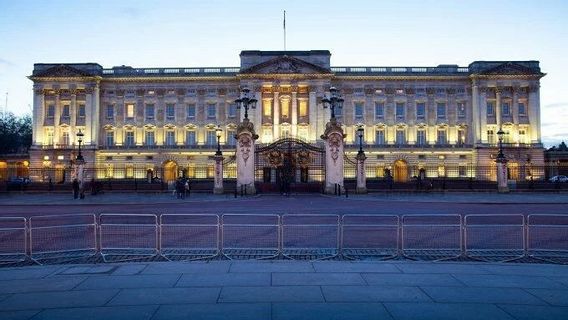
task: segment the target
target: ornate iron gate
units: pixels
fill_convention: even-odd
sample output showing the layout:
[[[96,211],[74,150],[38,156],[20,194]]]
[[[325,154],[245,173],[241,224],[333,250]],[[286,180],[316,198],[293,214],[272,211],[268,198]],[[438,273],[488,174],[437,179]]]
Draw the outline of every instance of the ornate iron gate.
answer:
[[[325,150],[323,146],[313,145],[296,138],[284,138],[267,145],[258,145],[255,151],[255,180],[258,192],[279,192],[283,193],[298,192],[322,192],[325,181]]]

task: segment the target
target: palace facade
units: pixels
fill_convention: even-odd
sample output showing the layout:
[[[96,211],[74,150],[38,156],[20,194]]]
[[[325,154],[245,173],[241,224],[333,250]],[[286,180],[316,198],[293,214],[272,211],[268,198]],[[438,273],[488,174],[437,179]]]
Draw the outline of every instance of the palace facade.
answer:
[[[332,86],[338,88],[344,99],[343,108],[335,111],[346,132],[346,157],[353,159],[359,148],[356,128],[364,126],[364,149],[367,155],[367,177],[382,177],[385,168],[394,170],[396,180],[408,180],[420,168],[436,168],[427,175],[495,179],[491,170],[477,171],[474,167],[493,167],[498,141],[497,132],[501,129],[505,132],[503,143],[512,179],[541,178],[543,173],[528,172],[527,165],[542,166],[544,161],[541,141],[539,79],[544,76],[537,61],[474,61],[469,66],[441,65],[434,67],[337,67],[330,65],[330,52],[326,50],[306,51],[242,51],[240,67],[135,68],[128,66],[105,68],[95,63],[67,64],[35,64],[31,79],[34,83],[33,124],[33,145],[30,154],[30,167],[64,171],[77,152],[77,131],[84,132],[82,151],[88,167],[98,168],[94,178],[145,178],[148,172],[161,172],[165,180],[171,180],[183,173],[195,178],[213,176],[213,156],[217,146],[216,128],[221,127],[220,146],[227,158],[235,153],[235,132],[245,113],[233,103],[240,95],[241,88],[247,87],[258,101],[256,109],[249,110],[249,117],[259,137],[257,144],[268,144],[286,137],[296,137],[311,144],[321,144],[321,136],[330,117],[330,111],[322,107],[321,100]],[[233,179],[235,173],[229,160],[225,176]],[[48,178],[36,172],[36,181]],[[445,168],[452,166],[460,169],[446,172]]]

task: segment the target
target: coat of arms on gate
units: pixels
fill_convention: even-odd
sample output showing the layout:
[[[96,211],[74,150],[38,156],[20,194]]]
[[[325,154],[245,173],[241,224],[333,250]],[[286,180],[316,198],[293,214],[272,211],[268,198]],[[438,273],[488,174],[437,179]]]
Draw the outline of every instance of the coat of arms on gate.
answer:
[[[282,165],[283,163],[283,154],[278,150],[273,150],[264,155],[264,156],[267,162],[273,167],[278,167]]]
[[[304,168],[308,167],[311,162],[311,156],[310,152],[305,150],[302,150],[297,153],[297,158],[296,163],[297,163],[299,167]]]

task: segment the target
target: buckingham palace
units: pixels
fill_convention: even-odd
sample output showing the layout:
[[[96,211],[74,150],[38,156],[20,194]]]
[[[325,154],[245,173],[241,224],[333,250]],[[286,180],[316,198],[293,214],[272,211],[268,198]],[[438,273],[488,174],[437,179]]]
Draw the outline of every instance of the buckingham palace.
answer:
[[[237,128],[245,115],[235,102],[246,87],[257,101],[256,108],[249,110],[249,118],[258,134],[257,147],[268,146],[283,139],[292,138],[317,147],[322,143],[321,137],[330,118],[330,109],[322,107],[322,100],[334,86],[343,97],[343,106],[335,110],[335,115],[345,133],[344,156],[348,164],[356,156],[361,144],[367,156],[367,178],[382,178],[386,169],[393,171],[395,181],[408,181],[422,168],[428,176],[462,177],[496,180],[494,171],[474,169],[494,166],[500,132],[502,145],[508,160],[509,180],[543,179],[543,172],[527,169],[544,165],[541,131],[539,84],[542,74],[538,61],[475,61],[466,66],[443,64],[434,67],[334,66],[330,64],[331,53],[326,50],[296,51],[250,51],[240,52],[240,67],[171,67],[137,68],[125,65],[106,68],[96,63],[37,63],[30,78],[33,82],[33,144],[30,153],[30,167],[54,170],[54,180],[65,179],[65,172],[77,149],[77,132],[82,132],[82,150],[87,168],[93,169],[93,179],[114,179],[145,178],[149,174],[169,182],[182,175],[198,179],[212,176],[214,155],[219,145],[226,157],[225,178],[234,178],[235,172],[231,156],[235,154]],[[49,177],[36,171],[32,179],[41,180]],[[355,174],[345,171],[346,179]]]

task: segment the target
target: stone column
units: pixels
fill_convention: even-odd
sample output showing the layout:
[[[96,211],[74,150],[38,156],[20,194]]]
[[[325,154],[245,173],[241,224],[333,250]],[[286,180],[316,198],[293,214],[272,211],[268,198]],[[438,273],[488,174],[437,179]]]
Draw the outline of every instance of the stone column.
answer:
[[[480,115],[480,107],[479,90],[478,85],[475,79],[472,86],[472,122],[471,120],[473,135],[473,144],[475,145],[481,142],[481,138]]]
[[[223,180],[223,163],[224,157],[221,155],[216,155],[214,156],[215,164],[214,187],[213,194],[222,194],[224,193]]]
[[[326,161],[326,170],[325,193],[328,194],[334,194],[335,186],[338,185],[344,190],[344,141],[345,135],[339,123],[334,118],[331,121],[327,123],[325,131],[321,138],[325,141]]]
[[[70,144],[73,145],[75,144],[76,132],[77,132],[76,127],[76,122],[78,114],[78,111],[76,101],[76,95],[75,90],[72,90],[71,94],[70,115]]]
[[[297,100],[297,92],[293,90],[292,94],[291,109],[292,107],[291,114],[291,135],[295,137],[297,136],[297,123],[298,119]]]
[[[538,84],[529,86],[528,105],[528,112],[530,128],[530,135],[531,143],[539,143],[541,138],[540,127],[540,107],[539,86]]]
[[[367,193],[366,182],[366,178],[365,161],[367,157],[366,156],[364,152],[359,152],[356,157],[357,165],[357,180],[356,193],[359,194],[363,194]]]
[[[55,90],[57,91],[55,97],[55,106],[54,127],[54,134],[53,143],[56,145],[61,144],[60,137],[60,126],[59,128],[61,114],[60,97],[59,90]]]
[[[501,98],[502,88],[500,87],[498,87],[495,89],[496,95],[495,113],[496,117],[496,124],[498,129],[501,128],[501,122],[502,124],[501,118],[502,114],[501,113]]]
[[[85,121],[84,140],[83,138],[85,144],[91,143],[92,139],[92,130],[94,122],[93,105],[94,100],[93,97],[94,90],[91,84],[86,86],[85,90],[86,94],[85,101]]]
[[[45,111],[44,102],[44,96],[42,87],[38,85],[34,85],[33,113],[33,119],[32,117],[33,125],[33,140],[33,145],[39,145],[43,144],[44,140],[44,133],[43,128]]]
[[[256,193],[254,182],[255,158],[255,141],[258,137],[254,130],[254,124],[247,119],[245,119],[237,126],[237,148],[236,152],[237,172],[237,189],[239,193],[243,185],[247,194],[251,195]]]
[[[318,121],[318,109],[316,105],[317,100],[316,99],[316,92],[310,90],[309,95],[308,105],[309,123],[309,140],[313,142],[315,142],[318,138],[318,129],[317,125]]]
[[[279,137],[279,128],[280,118],[279,97],[279,92],[274,92],[273,111],[273,141],[276,141]]]
[[[507,160],[505,159],[498,159],[496,160],[497,168],[497,174],[498,192],[501,193],[505,193],[509,192],[507,174]]]
[[[98,144],[99,139],[99,135],[100,129],[99,131],[100,115],[100,86],[98,82],[97,82],[94,88],[92,99],[93,104],[92,115],[92,122],[90,123],[91,129],[91,143],[95,148]],[[87,127],[89,124],[87,121],[85,124]]]
[[[481,142],[484,143],[488,143],[487,128],[487,92],[488,88],[487,87],[483,87],[481,88],[480,103],[480,112],[479,127],[481,138]]]

